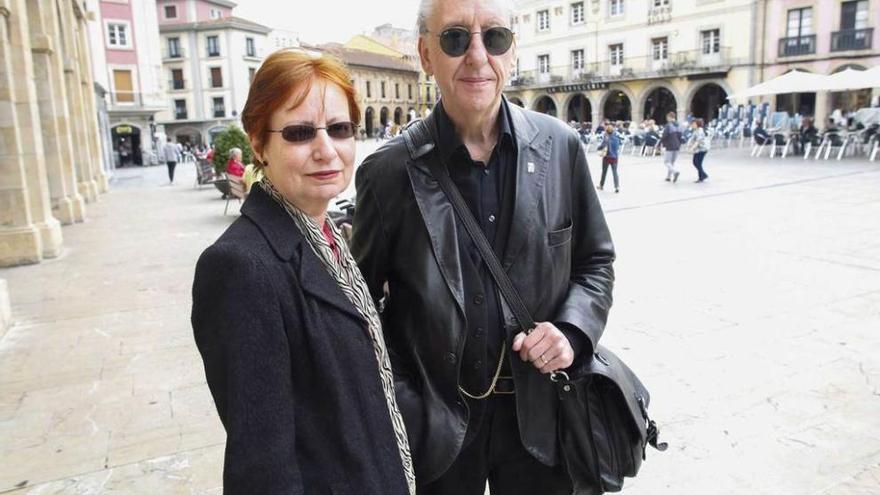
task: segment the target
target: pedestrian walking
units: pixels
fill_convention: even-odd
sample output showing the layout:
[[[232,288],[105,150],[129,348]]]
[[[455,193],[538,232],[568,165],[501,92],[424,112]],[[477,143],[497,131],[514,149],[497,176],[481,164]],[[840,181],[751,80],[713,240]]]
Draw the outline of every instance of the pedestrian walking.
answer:
[[[703,166],[703,162],[710,146],[709,137],[703,128],[704,122],[702,118],[696,118],[690,123],[693,131],[687,146],[693,153],[693,166],[697,169],[698,177],[697,183],[703,182],[709,177],[705,172]]]
[[[664,156],[664,164],[667,169],[667,174],[665,180],[675,183],[678,179],[680,172],[675,169],[675,162],[678,156],[682,142],[682,132],[676,120],[676,115],[674,111],[667,114],[667,122],[664,127],[661,139],[661,143],[665,149]]]
[[[602,155],[602,170],[600,182],[598,189],[603,190],[608,168],[612,168],[613,182],[614,180],[615,193],[619,193],[618,161],[621,144],[620,138],[615,131],[614,125],[608,124],[605,128],[605,133],[603,140],[598,149]]]
[[[174,173],[176,165],[181,159],[181,154],[180,147],[176,144],[172,142],[171,137],[167,137],[167,141],[163,149],[164,160],[168,169],[169,183],[173,185],[174,179]]]

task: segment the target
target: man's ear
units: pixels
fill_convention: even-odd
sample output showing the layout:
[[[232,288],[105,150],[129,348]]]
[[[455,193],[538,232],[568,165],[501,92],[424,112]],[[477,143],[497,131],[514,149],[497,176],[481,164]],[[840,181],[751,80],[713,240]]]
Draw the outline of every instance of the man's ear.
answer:
[[[419,36],[418,43],[418,50],[420,57],[421,64],[422,68],[426,75],[433,76],[432,62],[430,58],[430,54],[429,50],[427,46],[427,42],[424,36]]]

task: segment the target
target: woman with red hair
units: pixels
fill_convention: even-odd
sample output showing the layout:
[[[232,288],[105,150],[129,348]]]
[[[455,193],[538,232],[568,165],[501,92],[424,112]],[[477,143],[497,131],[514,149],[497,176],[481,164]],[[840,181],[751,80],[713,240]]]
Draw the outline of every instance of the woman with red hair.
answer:
[[[265,177],[254,185],[241,209],[242,215],[199,259],[194,279],[192,321],[196,342],[203,359],[208,384],[227,434],[224,469],[224,494],[263,493],[414,494],[415,484],[407,436],[394,393],[394,381],[378,314],[363,278],[337,228],[327,217],[328,203],[350,184],[354,167],[355,133],[360,116],[349,74],[339,62],[327,56],[316,57],[299,51],[285,50],[270,55],[256,74],[241,118],[255,153],[255,163]]]

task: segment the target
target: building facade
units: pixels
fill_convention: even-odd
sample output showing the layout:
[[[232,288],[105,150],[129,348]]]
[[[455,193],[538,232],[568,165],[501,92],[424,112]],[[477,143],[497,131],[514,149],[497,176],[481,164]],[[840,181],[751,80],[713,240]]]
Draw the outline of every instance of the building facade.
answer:
[[[167,97],[162,76],[162,63],[155,0],[91,0],[86,3],[98,13],[97,22],[91,24],[91,36],[93,71],[96,82],[107,91],[105,99],[107,110],[111,155],[113,167],[157,164],[157,156],[156,115],[166,108]]]
[[[426,117],[439,98],[436,84],[432,76],[427,75],[422,69],[417,46],[418,36],[416,32],[412,30],[394,27],[390,24],[385,24],[375,28],[370,35],[357,35],[346,43],[345,47],[377,53],[403,59],[412,65],[413,69],[418,71],[419,76],[416,109],[418,116]]]
[[[770,4],[764,3],[762,16],[764,23],[759,42],[759,80],[768,80],[795,69],[818,74],[832,74],[849,68],[866,69],[880,65],[880,30],[877,25],[880,14],[880,0],[857,0],[851,1],[829,0],[778,0]],[[778,109],[805,115],[827,116],[835,109],[846,111],[870,106],[873,95],[870,89],[837,93],[826,92],[778,95],[765,98]]]
[[[95,18],[94,13],[85,11],[81,2],[70,0],[6,0],[0,5],[0,77],[0,192],[0,266],[34,263],[60,255],[63,245],[61,225],[82,222],[86,216],[86,206],[109,188],[99,133],[98,113],[91,68],[88,23]]]
[[[236,4],[225,0],[160,0],[155,3],[157,8],[164,77],[168,80],[168,102],[157,118],[165,133],[178,142],[195,146],[213,142],[214,136],[231,124],[239,122],[239,115],[245,104],[252,79],[263,60],[273,48],[269,46],[269,28],[231,15]]]
[[[419,72],[407,58],[350,48],[337,44],[328,44],[317,47],[322,51],[334,55],[347,65],[356,89],[361,109],[361,138],[373,137],[383,128],[390,125],[402,125],[418,115],[419,93]]]
[[[754,83],[755,33],[759,4],[753,0],[519,0],[512,22],[517,39],[517,67],[505,92],[514,103],[570,121],[641,121],[650,118],[662,123],[670,110],[681,118],[691,114],[697,117],[713,118],[728,95]]]

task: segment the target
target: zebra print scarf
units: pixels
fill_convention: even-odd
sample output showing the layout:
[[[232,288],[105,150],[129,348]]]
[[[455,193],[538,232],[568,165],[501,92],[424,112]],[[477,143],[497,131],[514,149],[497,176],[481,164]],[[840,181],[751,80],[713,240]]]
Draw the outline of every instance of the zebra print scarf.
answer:
[[[266,193],[282,206],[294,221],[312,249],[349,300],[368,323],[368,328],[378,363],[381,382],[410,494],[415,495],[415,477],[405,425],[397,405],[394,389],[392,370],[384,340],[380,319],[366,283],[338,229],[332,221],[327,220],[339,253],[337,258],[322,231],[315,221],[284,198],[265,175],[259,183]]]

